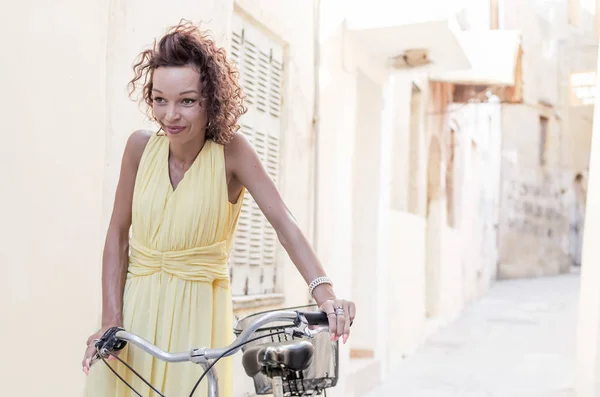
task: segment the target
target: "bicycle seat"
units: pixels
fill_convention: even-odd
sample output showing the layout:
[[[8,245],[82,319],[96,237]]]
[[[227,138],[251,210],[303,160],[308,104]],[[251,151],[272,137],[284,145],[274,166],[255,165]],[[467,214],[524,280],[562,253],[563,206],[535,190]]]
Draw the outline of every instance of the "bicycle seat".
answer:
[[[243,354],[242,361],[245,371],[248,376],[253,377],[259,373],[264,368],[283,368],[295,371],[300,371],[308,368],[312,361],[314,351],[314,347],[309,341],[302,341],[283,345],[262,345],[254,346],[247,349]]]

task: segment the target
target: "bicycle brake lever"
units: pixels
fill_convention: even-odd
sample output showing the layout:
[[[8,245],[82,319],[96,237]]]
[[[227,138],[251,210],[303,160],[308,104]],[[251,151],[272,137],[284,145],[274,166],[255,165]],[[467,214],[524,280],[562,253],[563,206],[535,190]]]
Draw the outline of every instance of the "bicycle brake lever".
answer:
[[[94,364],[94,363],[101,359],[100,358],[99,352],[95,352],[97,353],[93,355],[90,361],[90,365],[89,363],[90,369]]]
[[[329,331],[327,327],[318,327],[314,329],[309,328],[307,325],[297,327],[288,329],[287,328],[286,333],[293,337],[307,338],[312,339],[318,334],[325,331]]]

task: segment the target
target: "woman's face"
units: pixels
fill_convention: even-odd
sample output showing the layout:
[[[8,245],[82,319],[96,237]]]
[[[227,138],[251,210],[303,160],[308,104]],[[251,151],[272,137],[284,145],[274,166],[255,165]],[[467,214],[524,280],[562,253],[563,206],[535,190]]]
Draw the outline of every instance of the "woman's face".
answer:
[[[199,74],[192,66],[182,67],[160,67],[154,70],[153,76],[152,105],[154,115],[169,138],[182,142],[203,138],[207,124],[207,114],[204,106],[206,102],[202,94]]]

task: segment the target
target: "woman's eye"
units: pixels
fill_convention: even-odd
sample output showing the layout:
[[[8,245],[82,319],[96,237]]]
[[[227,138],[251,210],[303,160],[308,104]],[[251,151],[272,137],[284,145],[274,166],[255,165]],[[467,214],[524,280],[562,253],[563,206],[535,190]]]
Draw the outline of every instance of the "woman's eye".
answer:
[[[152,99],[154,100],[153,101],[159,104],[164,103],[164,98],[160,97],[156,97]]]
[[[196,101],[195,99],[191,99],[187,98],[182,101],[184,105],[191,105],[195,103]]]

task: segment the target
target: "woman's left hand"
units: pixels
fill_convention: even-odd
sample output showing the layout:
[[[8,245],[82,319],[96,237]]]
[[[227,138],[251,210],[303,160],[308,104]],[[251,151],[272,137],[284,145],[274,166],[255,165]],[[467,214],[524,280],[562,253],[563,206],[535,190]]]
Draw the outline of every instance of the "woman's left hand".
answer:
[[[343,336],[343,344],[347,342],[349,336],[351,323],[354,321],[356,310],[354,302],[342,299],[330,299],[325,301],[319,306],[320,310],[327,314],[329,322],[329,329],[331,337],[331,340],[337,340]]]

